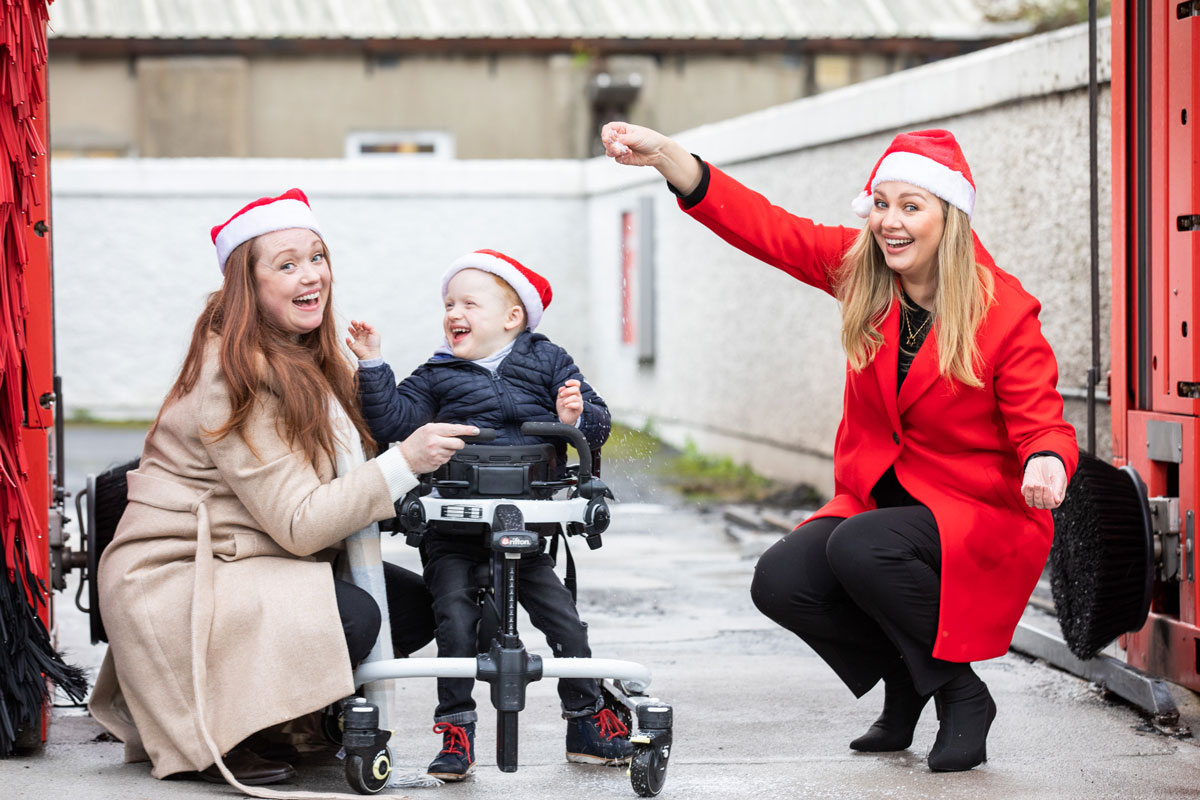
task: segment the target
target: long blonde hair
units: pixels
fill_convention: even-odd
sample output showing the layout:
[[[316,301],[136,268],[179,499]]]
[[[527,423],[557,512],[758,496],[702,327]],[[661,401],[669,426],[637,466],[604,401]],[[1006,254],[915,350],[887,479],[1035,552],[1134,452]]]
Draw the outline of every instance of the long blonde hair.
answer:
[[[975,261],[974,240],[968,216],[960,209],[941,201],[945,224],[937,252],[937,287],[934,300],[935,324],[937,335],[939,374],[976,388],[983,385],[977,373],[980,366],[976,333],[993,298],[993,280],[990,270]],[[860,371],[872,361],[883,343],[881,327],[894,302],[903,302],[898,281],[887,265],[868,223],[845,254],[835,278],[835,294],[842,306],[842,343],[852,370]]]

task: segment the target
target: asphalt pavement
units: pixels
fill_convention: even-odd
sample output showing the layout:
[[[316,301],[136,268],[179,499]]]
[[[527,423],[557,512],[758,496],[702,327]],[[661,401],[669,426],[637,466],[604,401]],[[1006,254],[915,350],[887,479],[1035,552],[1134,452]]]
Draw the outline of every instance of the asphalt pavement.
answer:
[[[1014,653],[976,666],[1000,708],[988,742],[988,763],[965,774],[931,774],[924,760],[938,728],[931,703],[919,725],[912,748],[896,754],[854,754],[846,744],[870,725],[882,704],[881,686],[857,702],[806,645],[760,616],[748,598],[754,558],[727,536],[719,510],[686,506],[656,485],[652,475],[608,463],[605,476],[634,500],[614,506],[614,521],[601,550],[574,549],[580,574],[580,611],[589,622],[594,655],[643,662],[654,672],[650,691],[675,708],[675,742],[663,797],[703,800],[791,798],[1088,798],[1200,798],[1200,748],[1193,739],[1161,734],[1136,711],[1077,678]],[[38,753],[0,762],[0,798],[86,800],[97,798],[215,798],[234,794],[228,787],[151,779],[148,764],[123,764],[122,751],[81,708],[56,708],[49,743]],[[545,681],[529,686],[527,709],[520,715],[521,745],[518,772],[502,774],[495,766],[493,719],[486,686],[476,686],[481,718],[477,740],[479,762],[475,776],[462,784],[394,791],[415,798],[634,798],[625,770],[567,764],[555,686]],[[399,771],[421,770],[440,748],[440,737],[430,732],[436,690],[430,678],[398,682],[402,721],[391,742]],[[139,432],[77,429],[68,432],[69,488],[81,487],[83,474],[136,454]],[[97,667],[104,651],[88,642],[87,617],[75,608],[73,590],[58,596],[58,642],[72,662]],[[339,762],[326,757],[298,764],[299,777],[277,789],[348,792]],[[417,554],[395,538],[385,543],[385,557],[415,568]],[[1175,690],[1185,725],[1200,721],[1195,694]],[[548,656],[548,648],[523,617],[520,630],[532,651]],[[417,656],[434,656],[431,646]]]

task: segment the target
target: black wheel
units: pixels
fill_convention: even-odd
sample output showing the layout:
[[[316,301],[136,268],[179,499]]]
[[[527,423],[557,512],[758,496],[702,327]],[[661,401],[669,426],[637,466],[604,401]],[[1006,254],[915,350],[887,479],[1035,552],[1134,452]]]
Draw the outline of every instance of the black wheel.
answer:
[[[652,745],[636,745],[630,765],[630,776],[633,789],[640,797],[654,797],[660,793],[665,782],[669,756],[670,745],[658,746]]]
[[[343,738],[343,718],[339,704],[334,704],[325,710],[321,715],[320,725],[323,736],[330,742],[337,745],[341,745]]]
[[[351,787],[360,794],[377,794],[385,787],[392,771],[392,755],[388,747],[383,747],[375,753],[369,762],[360,756],[355,754],[348,755],[345,761],[346,778]]]

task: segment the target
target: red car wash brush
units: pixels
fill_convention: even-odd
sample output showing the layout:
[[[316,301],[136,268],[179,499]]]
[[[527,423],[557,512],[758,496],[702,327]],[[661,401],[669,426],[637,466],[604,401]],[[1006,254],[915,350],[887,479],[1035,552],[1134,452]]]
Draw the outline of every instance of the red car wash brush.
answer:
[[[65,664],[55,649],[46,625],[49,604],[47,531],[35,511],[29,488],[30,474],[40,466],[27,455],[22,432],[28,415],[26,383],[30,363],[27,354],[27,323],[33,313],[44,313],[46,309],[32,308],[26,288],[26,270],[29,260],[30,209],[44,202],[39,195],[37,168],[45,169],[45,150],[32,113],[44,103],[47,5],[43,0],[0,0],[0,758],[10,755],[30,730],[40,734],[49,695],[48,680],[78,702],[88,689],[82,670]]]

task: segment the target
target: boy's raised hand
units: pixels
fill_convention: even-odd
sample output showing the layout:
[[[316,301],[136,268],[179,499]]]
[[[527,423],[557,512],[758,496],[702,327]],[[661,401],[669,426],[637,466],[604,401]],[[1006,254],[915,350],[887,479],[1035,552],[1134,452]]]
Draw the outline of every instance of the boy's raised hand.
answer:
[[[580,381],[576,379],[569,379],[558,391],[556,401],[556,408],[560,421],[569,425],[575,425],[583,413],[584,405],[580,387]]]
[[[381,357],[381,336],[373,326],[365,322],[351,320],[348,329],[350,335],[345,342],[360,360],[372,359]]]

